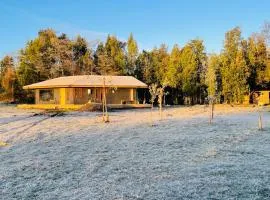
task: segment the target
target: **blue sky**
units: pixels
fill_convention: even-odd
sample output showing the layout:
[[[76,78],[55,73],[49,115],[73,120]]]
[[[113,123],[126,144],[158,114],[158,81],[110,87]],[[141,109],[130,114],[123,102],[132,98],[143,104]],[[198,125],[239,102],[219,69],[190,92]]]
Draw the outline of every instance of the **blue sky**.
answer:
[[[241,26],[244,38],[252,33],[260,30],[265,20],[270,21],[270,1],[264,0],[257,1],[245,0],[229,0],[221,2],[217,0],[191,1],[185,1],[133,0],[122,1],[98,0],[94,1],[80,0],[66,1],[46,0],[41,1],[35,0],[2,0],[0,3],[1,12],[0,10],[0,58],[7,54],[15,55],[19,49],[23,48],[26,42],[36,37],[38,30],[50,27],[54,29],[59,33],[67,33],[70,37],[74,37],[79,34],[87,38],[91,45],[100,40],[104,40],[108,34],[116,35],[119,39],[126,40],[130,32],[132,32],[141,49],[150,49],[163,43],[167,43],[170,49],[176,43],[182,46],[191,39],[198,38],[203,39],[208,53],[221,51],[225,32],[236,26]]]

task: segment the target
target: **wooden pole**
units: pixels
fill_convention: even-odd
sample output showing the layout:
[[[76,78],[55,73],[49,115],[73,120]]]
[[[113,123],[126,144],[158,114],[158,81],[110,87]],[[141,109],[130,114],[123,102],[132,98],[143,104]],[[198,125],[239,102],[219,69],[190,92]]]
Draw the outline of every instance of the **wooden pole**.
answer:
[[[106,124],[107,123],[109,122],[109,118],[107,109],[106,94],[105,81],[105,77],[103,77],[103,102],[102,100],[103,104],[103,120]]]
[[[259,110],[259,119],[258,124],[260,132],[261,131],[263,130],[262,119],[262,114]]]
[[[160,118],[161,120],[162,118],[162,101],[159,106]]]
[[[153,103],[152,101],[151,108],[151,114],[150,118],[151,122],[151,126],[153,126],[152,111],[153,113]]]

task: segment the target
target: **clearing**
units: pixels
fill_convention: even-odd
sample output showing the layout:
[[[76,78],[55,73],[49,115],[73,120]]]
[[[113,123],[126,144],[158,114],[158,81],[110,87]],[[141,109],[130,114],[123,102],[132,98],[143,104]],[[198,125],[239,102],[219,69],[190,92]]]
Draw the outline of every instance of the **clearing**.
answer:
[[[95,112],[68,112],[62,116],[32,115],[42,111],[21,110],[11,106],[1,106],[0,107],[0,159],[0,199],[166,199],[270,199],[270,115],[269,108],[264,108],[263,117],[264,131],[258,131],[258,117],[257,108],[235,107],[220,105],[216,106],[214,124],[208,125],[209,110],[203,106],[181,107],[166,108],[163,115],[163,120],[159,121],[158,110],[153,114],[156,126],[150,126],[150,113],[148,109],[142,110],[126,110],[111,112],[110,117],[111,123],[101,123],[101,113]]]

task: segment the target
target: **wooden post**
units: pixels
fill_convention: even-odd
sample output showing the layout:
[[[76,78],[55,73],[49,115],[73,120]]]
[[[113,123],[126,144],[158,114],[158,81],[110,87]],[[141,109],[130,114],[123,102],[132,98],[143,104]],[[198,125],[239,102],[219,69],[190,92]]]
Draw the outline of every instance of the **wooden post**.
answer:
[[[160,103],[159,108],[160,115],[160,119],[162,119],[162,103]]]
[[[152,111],[153,113],[153,103],[152,101],[151,108],[151,118],[150,116],[151,122],[151,126],[153,126]]]
[[[260,132],[261,131],[263,130],[262,119],[262,114],[259,110],[259,119],[258,124]]]
[[[105,77],[103,77],[103,102],[102,100],[103,104],[103,121],[106,123],[110,122],[109,121],[109,117],[107,109],[106,94],[105,81]]]

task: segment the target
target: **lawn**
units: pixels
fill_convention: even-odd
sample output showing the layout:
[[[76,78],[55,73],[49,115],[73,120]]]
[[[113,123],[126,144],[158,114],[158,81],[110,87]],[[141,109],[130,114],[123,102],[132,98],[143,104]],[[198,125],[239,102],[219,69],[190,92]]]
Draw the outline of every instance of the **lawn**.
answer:
[[[21,110],[11,107],[1,106],[0,111],[0,140],[8,145],[0,147],[0,187],[1,199],[270,199],[270,112],[265,108],[263,114],[264,131],[258,131],[258,114],[255,108],[248,108],[224,106],[217,106],[213,125],[208,124],[209,109],[200,106],[167,108],[164,113],[164,118],[160,122],[157,109],[154,115],[155,126],[150,126],[150,110],[125,110],[110,113],[110,123],[105,124],[101,122],[101,113],[93,112],[68,112],[63,115],[49,118],[43,115],[32,116],[34,112],[41,111]]]

